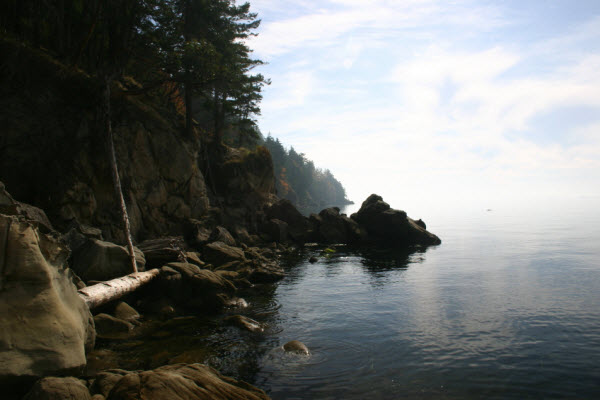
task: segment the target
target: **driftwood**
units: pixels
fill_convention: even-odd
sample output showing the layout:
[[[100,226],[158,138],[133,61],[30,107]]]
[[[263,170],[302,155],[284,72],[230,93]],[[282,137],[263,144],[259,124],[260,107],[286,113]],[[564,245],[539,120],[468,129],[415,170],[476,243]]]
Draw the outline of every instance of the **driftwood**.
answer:
[[[119,298],[126,294],[130,293],[149,282],[160,273],[160,269],[152,269],[148,271],[133,273],[129,275],[83,288],[78,290],[80,296],[91,310],[92,309],[102,305]]]

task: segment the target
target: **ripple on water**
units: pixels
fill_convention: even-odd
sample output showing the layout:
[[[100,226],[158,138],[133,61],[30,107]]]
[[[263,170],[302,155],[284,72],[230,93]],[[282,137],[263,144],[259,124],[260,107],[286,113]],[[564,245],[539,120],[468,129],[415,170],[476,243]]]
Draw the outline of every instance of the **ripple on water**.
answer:
[[[260,363],[261,379],[260,386],[266,389],[273,396],[280,392],[285,392],[288,398],[302,392],[305,397],[307,388],[321,387],[332,391],[341,390],[360,377],[363,379],[373,370],[374,360],[368,347],[358,342],[343,340],[330,340],[324,339],[317,343],[304,342],[310,350],[310,355],[291,354],[284,351],[282,346],[275,347],[266,353]],[[343,364],[336,364],[336,368],[330,368],[341,353],[344,357]],[[272,381],[273,376],[278,378]],[[305,371],[310,371],[309,375]]]

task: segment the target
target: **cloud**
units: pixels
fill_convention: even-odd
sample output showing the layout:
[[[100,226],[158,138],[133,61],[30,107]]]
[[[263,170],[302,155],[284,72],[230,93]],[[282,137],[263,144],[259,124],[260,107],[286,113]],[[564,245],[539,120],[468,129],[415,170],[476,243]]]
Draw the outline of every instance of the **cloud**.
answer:
[[[304,2],[297,10],[266,22],[256,47],[258,55],[269,58],[273,84],[265,94],[261,127],[314,160],[317,166],[329,168],[343,182],[351,196],[358,200],[373,192],[387,191],[395,196],[411,196],[415,204],[428,196],[463,198],[468,192],[474,197],[489,198],[529,193],[598,192],[600,180],[600,79],[600,17],[591,16],[586,23],[529,37],[527,28],[536,29],[527,18],[511,21],[509,11],[494,7],[482,7],[480,2],[397,1],[373,1],[336,0],[324,2]],[[583,107],[590,110],[586,119],[575,119],[568,114]]]

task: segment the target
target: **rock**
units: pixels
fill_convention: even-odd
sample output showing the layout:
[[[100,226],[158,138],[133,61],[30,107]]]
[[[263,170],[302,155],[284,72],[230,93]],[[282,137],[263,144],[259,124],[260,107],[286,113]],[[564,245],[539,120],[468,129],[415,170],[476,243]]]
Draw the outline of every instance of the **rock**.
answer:
[[[203,252],[204,258],[208,263],[212,264],[217,267],[231,261],[240,261],[244,262],[246,261],[243,250],[237,247],[229,246],[222,242],[214,242],[208,244],[203,248]]]
[[[30,223],[13,216],[0,215],[0,268],[1,273],[0,292],[0,344],[0,383],[16,378],[33,378],[56,374],[80,373],[86,362],[85,353],[93,348],[95,340],[93,320],[88,308],[78,294],[65,264],[70,252],[61,242],[50,236],[42,233]]]
[[[22,216],[27,220],[39,228],[44,233],[50,233],[53,229],[52,225],[45,212],[40,208],[14,200],[12,196],[6,191],[4,184],[0,181],[0,213],[7,215]]]
[[[346,243],[350,244],[359,242],[363,240],[367,237],[367,233],[364,229],[360,227],[358,223],[344,215],[340,215],[338,207],[323,209],[319,214],[318,218],[311,218],[311,221],[318,223],[315,229],[318,233],[318,241],[324,243]]]
[[[304,243],[307,239],[310,226],[308,219],[301,214],[293,205],[289,200],[281,199],[268,208],[265,213],[268,220],[277,219],[286,222],[289,227],[289,234],[292,239],[293,240],[299,243]]]
[[[112,369],[104,371],[97,374],[95,378],[93,383],[90,388],[91,392],[95,394],[99,394],[107,398],[112,388],[126,375],[130,374],[130,372],[125,370],[119,369]]]
[[[187,262],[196,265],[200,267],[205,267],[206,263],[205,262],[201,260],[200,254],[196,252],[185,252],[184,255]]]
[[[318,260],[318,258],[314,256],[312,256],[309,258],[309,262],[312,263],[316,263]]]
[[[184,242],[183,237],[166,237],[157,239],[147,240],[141,243],[137,246],[144,254],[147,269],[155,268],[159,268],[170,262],[180,262],[185,260],[184,247]]]
[[[250,318],[240,315],[234,315],[224,318],[224,322],[230,325],[232,325],[244,330],[251,332],[263,332],[264,330],[260,323]]]
[[[272,283],[280,280],[284,278],[285,274],[282,268],[276,263],[261,263],[250,268],[250,272],[248,276],[249,281],[253,283]]]
[[[128,304],[124,302],[120,302],[114,307],[113,315],[117,318],[129,322],[136,321],[140,318],[140,314],[132,307]]]
[[[119,357],[117,353],[111,350],[105,349],[98,350],[94,350],[87,355],[87,363],[85,368],[83,372],[83,376],[90,377],[94,376],[101,372],[105,370],[114,368],[118,368],[119,361]]]
[[[127,333],[133,329],[133,325],[129,322],[120,319],[104,313],[94,316],[94,321],[96,329],[97,335],[100,337],[111,337],[118,334]]]
[[[87,241],[89,239],[94,239],[103,240],[102,233],[100,229],[95,228],[80,224],[74,219],[69,226],[66,234],[62,235],[62,239],[66,242],[73,253],[77,252]]]
[[[360,226],[365,228],[368,234],[368,241],[392,245],[435,245],[441,243],[440,239],[423,228],[413,220],[407,217],[406,212],[393,209],[378,195],[372,194],[363,203],[359,211],[351,216]]]
[[[126,248],[112,243],[95,239],[89,239],[73,256],[72,268],[80,278],[87,282],[91,280],[104,281],[124,276],[133,272],[128,252]],[[145,262],[144,254],[138,249],[134,247],[138,271],[145,271]]]
[[[291,353],[301,354],[305,355],[309,355],[310,353],[306,345],[301,342],[297,340],[292,340],[283,345],[283,348],[286,352]]]
[[[37,381],[27,395],[22,400],[84,400],[91,399],[92,397],[84,381],[73,377],[67,377],[63,378],[57,377],[46,377]]]
[[[220,374],[212,368],[201,364],[176,364],[160,367],[150,371],[132,372],[122,377],[110,391],[107,400],[139,400],[142,392],[144,400],[164,400],[227,399],[236,400],[240,399],[251,400],[268,399],[269,397],[261,390],[242,381],[238,381]]]
[[[278,219],[273,218],[269,220],[264,227],[264,231],[276,242],[283,243],[288,241],[289,237],[288,233],[289,231],[289,227],[288,223]]]
[[[200,309],[205,312],[215,312],[226,306],[231,296],[236,290],[235,285],[220,275],[207,269],[201,269],[193,264],[185,263],[170,263],[161,269],[161,275],[160,292],[168,296],[178,304],[189,308]]]
[[[187,243],[189,243],[192,247],[196,248],[200,248],[208,242],[211,234],[211,230],[207,229],[201,221],[194,219],[190,219],[185,222],[183,229],[184,229],[184,237]]]
[[[413,221],[419,226],[424,229],[426,229],[426,225],[424,221],[421,219]]]
[[[221,226],[217,226],[212,232],[209,241],[212,242],[222,242],[229,246],[236,247],[236,242],[235,240],[228,230]]]

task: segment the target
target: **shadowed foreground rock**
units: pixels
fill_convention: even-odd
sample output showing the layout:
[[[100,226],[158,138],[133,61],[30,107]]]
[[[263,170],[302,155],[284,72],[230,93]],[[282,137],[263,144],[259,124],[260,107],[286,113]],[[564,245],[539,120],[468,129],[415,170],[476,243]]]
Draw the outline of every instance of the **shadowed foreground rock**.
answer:
[[[32,225],[18,217],[0,215],[0,309],[0,383],[13,378],[33,378],[55,374],[76,373],[81,371],[86,363],[85,352],[94,348],[95,332],[91,314],[71,280],[71,272],[65,267],[69,252],[63,244],[52,237],[42,233]]]
[[[174,400],[215,399],[252,400],[269,399],[265,392],[247,383],[223,376],[212,368],[201,364],[176,364],[164,366],[150,371],[128,373],[116,381],[107,396],[107,400],[161,400],[165,399]],[[104,378],[117,380],[105,373]],[[105,382],[99,381],[97,385],[102,386]]]

